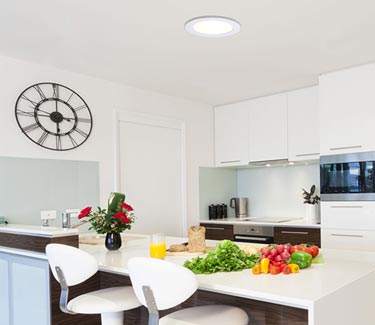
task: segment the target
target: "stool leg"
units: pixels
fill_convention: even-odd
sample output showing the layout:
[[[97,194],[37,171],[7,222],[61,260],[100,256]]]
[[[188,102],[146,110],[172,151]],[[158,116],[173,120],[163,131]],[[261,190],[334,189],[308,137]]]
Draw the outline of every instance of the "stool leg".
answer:
[[[124,312],[122,311],[120,312],[114,312],[102,313],[101,316],[101,321],[102,325],[123,325]]]

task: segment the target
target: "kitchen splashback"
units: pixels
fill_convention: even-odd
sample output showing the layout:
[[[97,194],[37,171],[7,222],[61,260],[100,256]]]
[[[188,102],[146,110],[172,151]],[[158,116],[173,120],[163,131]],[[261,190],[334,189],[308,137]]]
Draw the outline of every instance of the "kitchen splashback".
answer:
[[[314,183],[319,191],[319,164],[317,164],[287,166],[285,167],[277,167],[250,169],[242,169],[237,171],[237,195],[243,197],[249,197],[249,213],[250,217],[287,217],[300,218],[305,216],[305,208],[302,197],[302,188],[309,190]]]

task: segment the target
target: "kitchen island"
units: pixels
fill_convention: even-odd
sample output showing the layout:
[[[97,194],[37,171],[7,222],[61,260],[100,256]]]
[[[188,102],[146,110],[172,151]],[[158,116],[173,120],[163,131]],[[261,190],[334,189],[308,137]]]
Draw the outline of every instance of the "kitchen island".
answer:
[[[285,321],[285,324],[307,324],[311,325],[346,324],[374,324],[374,320],[372,310],[375,299],[375,254],[370,252],[359,252],[327,249],[322,251],[323,264],[315,264],[297,274],[283,275],[285,274],[273,275],[267,274],[253,275],[249,269],[238,272],[220,273],[208,275],[198,275],[200,291],[208,292],[214,294],[216,302],[220,302],[219,294],[225,296],[224,303],[231,303],[229,297],[237,297],[244,308],[246,303],[257,308],[255,302],[263,302],[269,306],[268,311],[272,312],[271,306],[287,306],[286,312],[292,313],[295,320]],[[93,255],[98,261],[102,272],[124,276],[128,275],[127,265],[129,258],[136,256],[149,256],[148,246],[149,238],[138,239],[130,240],[118,251],[112,252],[107,250],[101,245],[79,245],[82,249]],[[256,315],[259,310],[249,316],[258,324],[274,324],[266,321],[267,315]],[[165,260],[181,265],[186,259],[192,257],[186,256],[166,256]],[[187,238],[180,238],[168,237],[167,245],[184,242]],[[208,246],[215,245],[214,241],[207,241]],[[305,311],[307,321],[303,321]]]
[[[360,324],[369,325],[374,323],[372,309],[373,301],[375,301],[375,253],[322,249],[324,264],[315,264],[297,274],[283,275],[273,275],[267,274],[253,275],[249,269],[238,272],[220,273],[209,275],[198,275],[199,289],[183,306],[220,303],[240,306],[248,312],[252,324],[322,325],[335,324]],[[99,262],[100,272],[83,285],[83,291],[117,285],[130,284],[127,266],[129,258],[137,256],[149,256],[149,236],[126,233],[123,237],[123,245],[119,251],[107,251],[103,244],[103,237],[90,234],[80,236],[80,248],[92,254]],[[30,270],[35,270],[35,262],[39,263],[40,271],[35,272],[41,284],[45,283],[41,291],[50,290],[51,301],[44,295],[44,303],[50,305],[52,316],[58,307],[59,286],[50,282],[51,275],[46,268],[46,255],[40,252],[1,246],[0,252],[4,257],[23,258],[22,265],[19,270],[27,270],[18,276],[18,281],[11,275],[11,282],[2,281],[2,288],[12,285],[24,296],[35,295],[35,292],[28,292],[32,280]],[[43,305],[24,309],[35,314],[39,306],[46,321],[37,324],[77,324],[77,316],[66,315],[73,319],[61,322],[58,313],[49,320]],[[126,315],[125,324],[147,324],[147,314],[143,306],[134,315]],[[186,255],[167,255],[165,259],[181,266],[185,260],[194,257]],[[167,237],[167,245],[185,242],[186,238]],[[85,315],[84,319],[80,324],[98,324],[99,319],[93,320]],[[10,298],[3,295],[2,311],[6,309]],[[14,272],[4,264],[3,272]],[[217,242],[207,241],[207,246],[213,246]],[[17,325],[23,323],[15,321],[8,324]],[[74,289],[70,295],[75,296]],[[20,261],[14,260],[17,266]],[[0,237],[5,233],[0,231]],[[20,233],[13,233],[15,237]]]

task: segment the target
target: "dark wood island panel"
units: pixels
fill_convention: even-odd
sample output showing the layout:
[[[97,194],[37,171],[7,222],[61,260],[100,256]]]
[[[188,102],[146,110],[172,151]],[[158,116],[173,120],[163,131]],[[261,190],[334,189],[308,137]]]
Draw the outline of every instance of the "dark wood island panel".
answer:
[[[198,290],[192,297],[178,307],[166,311],[160,312],[161,316],[178,309],[212,304],[225,304],[239,307],[243,309],[248,313],[250,320],[249,324],[260,325],[308,325],[308,310],[291,307],[239,297],[216,293],[202,290]],[[132,285],[128,276],[121,275],[104,272],[99,272],[100,276],[100,284],[102,288],[125,285]],[[148,313],[144,306],[139,308],[125,312],[124,324],[129,325],[146,325],[148,321]]]

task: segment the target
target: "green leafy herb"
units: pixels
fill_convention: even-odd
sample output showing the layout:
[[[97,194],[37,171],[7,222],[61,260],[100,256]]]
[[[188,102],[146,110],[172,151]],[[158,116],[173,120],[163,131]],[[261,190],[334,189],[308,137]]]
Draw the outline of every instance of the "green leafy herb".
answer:
[[[215,250],[209,252],[205,258],[197,257],[189,261],[190,260],[185,261],[184,266],[186,267],[196,274],[209,274],[218,272],[222,272],[239,271],[243,269],[250,268],[257,263],[259,259],[259,255],[248,255],[235,244],[228,240],[224,240],[216,246]]]

